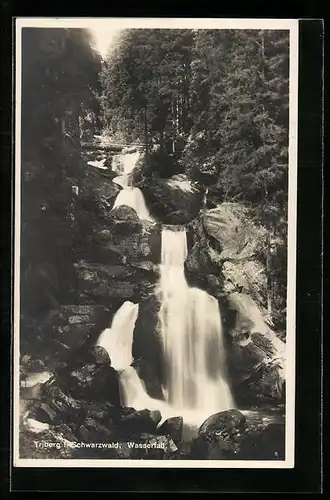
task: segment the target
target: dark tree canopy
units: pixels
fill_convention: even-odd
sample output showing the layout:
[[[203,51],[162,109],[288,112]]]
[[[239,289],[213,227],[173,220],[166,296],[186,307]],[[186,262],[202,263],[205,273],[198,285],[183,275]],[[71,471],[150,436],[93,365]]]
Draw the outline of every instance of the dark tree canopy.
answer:
[[[44,28],[23,28],[22,33],[22,123],[23,153],[27,153],[40,145],[47,138],[54,138],[66,131],[73,135],[78,134],[78,120],[86,116],[90,112],[98,114],[99,103],[98,94],[100,90],[99,75],[101,65],[100,56],[92,47],[92,38],[89,31],[82,29]]]

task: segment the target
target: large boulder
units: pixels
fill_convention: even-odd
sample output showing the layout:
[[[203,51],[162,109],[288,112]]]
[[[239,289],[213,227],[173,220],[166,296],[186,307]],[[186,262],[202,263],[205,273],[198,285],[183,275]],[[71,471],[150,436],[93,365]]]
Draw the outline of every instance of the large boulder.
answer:
[[[143,433],[149,433],[153,434],[156,433],[157,424],[161,421],[161,415],[159,411],[151,411],[147,409],[143,409],[145,410],[136,411],[124,417],[122,417],[118,424],[117,428],[119,433],[121,437],[127,438],[132,437],[139,435]]]
[[[175,444],[180,444],[182,440],[183,424],[183,417],[179,416],[175,417],[172,417],[168,419],[159,427],[158,431],[160,434],[169,435],[173,440]]]
[[[278,411],[271,410],[242,412],[233,409],[213,415],[203,423],[200,428],[198,437],[192,442],[191,451],[189,454],[189,459],[226,460],[284,460],[285,456],[285,421],[282,410]]]
[[[199,436],[206,436],[210,434],[215,434],[222,435],[238,433],[244,431],[246,427],[246,419],[244,415],[239,410],[233,409],[223,411],[212,415],[205,420],[202,424],[199,429]]]
[[[223,305],[224,316],[228,316],[232,319],[225,326],[230,341],[229,345],[228,362],[233,391],[238,399],[242,404],[275,401],[279,403],[284,400],[285,380],[285,344],[268,325],[262,312],[250,296],[236,292],[229,295]]]
[[[185,224],[191,221],[198,213],[201,208],[202,199],[202,195],[198,187],[192,184],[184,174],[177,174],[168,179],[154,178],[150,182],[145,182],[141,188],[152,214],[161,222],[171,224]]]
[[[236,456],[237,460],[285,460],[285,420],[283,414],[275,410],[263,412],[246,412],[247,429],[241,438],[239,450]]]
[[[118,406],[120,402],[119,384],[117,372],[113,368],[108,365],[95,363],[86,363],[71,372],[68,376],[68,380],[70,381],[70,392],[75,398],[91,400],[89,401],[107,402]]]
[[[125,223],[129,225],[139,224],[139,218],[136,212],[132,207],[125,205],[121,205],[116,207],[111,211],[111,216],[114,221],[120,223]]]
[[[115,201],[115,200],[121,189],[118,185],[109,180],[102,178],[97,172],[96,174],[90,175],[85,178],[81,191],[79,192],[78,201],[79,207],[83,210],[87,212],[103,219],[107,219]]]
[[[235,409],[231,409],[212,415],[200,426],[198,436],[192,445],[192,458],[221,459],[234,459],[239,449],[239,443],[241,435],[245,432],[247,426],[245,416],[239,411]]]

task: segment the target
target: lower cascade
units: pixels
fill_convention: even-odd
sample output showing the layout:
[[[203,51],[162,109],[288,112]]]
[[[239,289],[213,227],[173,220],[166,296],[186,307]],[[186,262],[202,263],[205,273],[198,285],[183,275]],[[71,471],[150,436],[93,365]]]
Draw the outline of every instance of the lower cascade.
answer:
[[[200,289],[189,287],[184,276],[184,262],[187,255],[187,243],[185,229],[172,227],[162,229],[162,247],[160,271],[159,294],[161,301],[159,316],[159,325],[164,351],[166,381],[163,388],[164,401],[151,398],[147,393],[144,383],[131,365],[133,361],[132,354],[133,332],[138,315],[139,305],[126,301],[115,314],[111,327],[103,331],[97,343],[108,351],[112,366],[118,371],[122,404],[140,410],[145,408],[161,410],[162,421],[172,416],[182,416],[187,424],[198,425],[206,418],[213,413],[235,407],[227,381],[226,372],[226,362],[219,307],[216,299]]]
[[[204,291],[197,288],[190,288],[186,281],[184,273],[184,262],[187,256],[187,242],[185,228],[164,228],[162,232],[162,242],[160,292],[161,299],[160,326],[166,363],[167,382],[164,388],[168,403],[183,414],[185,411],[209,414],[234,407],[233,400],[226,379],[226,363],[220,313],[217,300]]]
[[[130,366],[133,360],[132,355],[133,331],[138,315],[139,306],[127,300],[118,310],[114,316],[111,327],[104,330],[101,334],[96,344],[105,348],[110,357],[112,367],[118,371],[124,370]]]

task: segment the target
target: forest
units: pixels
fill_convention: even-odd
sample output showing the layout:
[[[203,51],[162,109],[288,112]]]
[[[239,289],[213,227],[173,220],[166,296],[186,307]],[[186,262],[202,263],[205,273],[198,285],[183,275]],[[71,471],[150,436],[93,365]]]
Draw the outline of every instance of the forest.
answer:
[[[119,418],[117,370],[102,365],[107,356],[91,347],[125,301],[139,302],[140,312],[134,328],[133,362],[151,397],[158,398],[164,376],[156,323],[160,308],[154,293],[159,271],[162,225],[180,225],[187,229],[188,253],[184,266],[187,283],[210,294],[219,304],[229,354],[229,377],[238,407],[284,407],[285,377],[275,361],[286,337],[289,98],[289,30],[134,29],[122,31],[117,42],[104,59],[97,52],[92,34],[86,29],[24,28],[22,35],[22,119],[21,302],[20,325],[21,376],[25,381],[30,374],[51,372],[51,389],[42,382],[36,399],[25,386],[22,397],[33,418],[56,427],[55,431],[99,441],[113,435],[98,418],[106,410],[104,392],[86,388],[86,365],[101,367],[101,379],[114,391],[108,402],[114,412],[111,418],[117,430],[135,415],[123,409]],[[219,445],[217,458],[233,458],[239,449],[243,459],[282,457],[278,442],[283,424],[271,423],[263,429],[253,421],[245,430],[239,410],[230,409],[230,419],[247,439],[240,445],[231,434],[229,452]],[[129,180],[142,194],[154,224],[138,217],[132,207],[115,205],[122,188],[115,180],[113,165],[128,146],[141,153]],[[212,458],[199,441],[204,431],[201,427],[196,446],[188,451],[174,440],[178,449],[169,452],[170,458]],[[88,393],[94,410],[84,402],[86,420],[77,427],[66,416],[75,412]],[[262,313],[262,328],[243,311],[248,296]],[[135,417],[146,434],[156,434],[145,413]],[[28,430],[21,435],[23,454],[33,453]],[[55,376],[56,395],[63,403],[54,408],[49,402]],[[263,431],[270,436],[265,449],[260,449]],[[103,161],[103,169],[92,168],[89,160]],[[100,401],[95,418],[95,398]],[[249,338],[248,348],[241,338]]]
[[[164,163],[178,162],[177,171],[185,172],[189,178],[205,187],[211,186],[221,201],[237,201],[250,208],[255,218],[270,231],[264,258],[270,260],[278,245],[284,249],[277,252],[280,262],[268,263],[269,293],[273,295],[272,287],[283,287],[278,292],[285,303],[286,261],[285,256],[287,223],[289,76],[289,33],[284,31],[217,30],[178,30],[162,30],[161,38],[156,30],[130,30],[123,34],[120,42],[104,62],[101,75],[102,89],[101,102],[104,124],[111,134],[118,134],[126,142],[142,141],[148,151],[158,147],[158,157],[163,158],[152,166],[164,176],[173,174],[173,169],[164,167]]]

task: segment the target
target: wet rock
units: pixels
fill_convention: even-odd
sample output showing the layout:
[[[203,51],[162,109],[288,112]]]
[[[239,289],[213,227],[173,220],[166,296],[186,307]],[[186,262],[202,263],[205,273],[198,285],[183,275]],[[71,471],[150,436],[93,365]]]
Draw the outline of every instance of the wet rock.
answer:
[[[116,221],[108,229],[103,231],[104,242],[107,240],[108,246],[119,253],[123,263],[140,262],[142,263],[148,261],[158,264],[160,262],[161,244],[161,226],[148,221],[140,221],[137,223],[120,222]]]
[[[132,436],[139,435],[143,433],[148,433],[155,434],[157,425],[161,419],[161,415],[159,411],[151,411],[146,409],[144,410],[137,411],[126,416],[121,419],[118,425],[118,429],[121,435],[127,437]]]
[[[240,445],[240,449],[237,455],[238,460],[285,460],[285,428],[284,424],[279,424],[273,423],[263,426],[259,426],[259,428],[249,429]]]
[[[113,155],[107,155],[104,163],[104,166],[111,170],[112,169]]]
[[[114,208],[111,212],[111,216],[114,221],[122,223],[137,224],[139,224],[139,218],[136,212],[133,208],[126,205],[121,205]]]
[[[184,264],[186,277],[190,286],[195,286],[204,290],[216,297],[220,297],[223,289],[223,285],[219,277],[219,268],[211,261],[207,243],[200,240],[195,243],[189,252]]]
[[[243,432],[246,427],[246,419],[243,413],[235,409],[231,409],[211,415],[199,428],[199,435],[218,434],[218,435],[235,434],[238,432]]]
[[[88,217],[88,213],[92,213],[102,218],[108,219],[116,198],[120,191],[120,187],[116,184],[110,181],[100,177],[98,172],[92,174],[86,177],[85,177],[83,185],[79,195],[78,204],[79,202],[79,209],[88,212],[84,215]]]
[[[158,430],[160,434],[169,435],[173,440],[175,444],[179,444],[181,442],[182,438],[183,422],[183,418],[179,416],[180,417],[173,417],[168,419],[160,426]]]
[[[45,403],[42,402],[36,409],[35,414],[35,419],[41,422],[46,423],[53,425],[61,422],[61,418],[55,410],[55,409]]]
[[[285,460],[285,420],[283,415],[278,411],[273,410],[268,412],[262,411],[247,412],[246,415],[245,425],[238,428],[233,428],[238,432],[233,432],[233,429],[228,429],[227,432],[211,432],[197,438],[192,444],[192,450],[189,455],[188,459],[192,459],[255,460]]]
[[[201,459],[218,459],[226,460],[235,459],[239,449],[240,438],[245,431],[247,426],[245,416],[238,410],[232,409],[215,414],[211,416],[200,426],[198,438],[193,441],[190,456],[190,458]]]
[[[201,207],[202,196],[198,188],[192,185],[184,174],[179,174],[167,179],[153,179],[152,182],[144,184],[141,188],[147,203],[153,215],[161,222],[171,224],[185,224],[192,220],[198,213]]]
[[[91,354],[96,364],[100,364],[111,365],[111,362],[110,357],[108,353],[104,347],[99,345],[96,345],[91,348]]]
[[[134,328],[132,352],[134,359],[134,366],[139,376],[144,382],[148,394],[152,397],[162,399],[163,397],[161,386],[163,378],[163,354],[162,341],[159,332],[159,315],[160,303],[158,298],[154,295],[139,303],[139,314]]]

